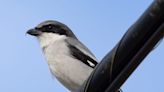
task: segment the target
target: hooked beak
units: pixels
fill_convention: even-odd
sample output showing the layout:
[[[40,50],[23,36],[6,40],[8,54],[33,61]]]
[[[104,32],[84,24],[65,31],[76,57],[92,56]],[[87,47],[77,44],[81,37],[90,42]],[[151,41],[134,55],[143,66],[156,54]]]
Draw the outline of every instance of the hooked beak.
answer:
[[[27,34],[34,36],[39,36],[42,32],[38,30],[34,29],[31,29],[27,31]]]

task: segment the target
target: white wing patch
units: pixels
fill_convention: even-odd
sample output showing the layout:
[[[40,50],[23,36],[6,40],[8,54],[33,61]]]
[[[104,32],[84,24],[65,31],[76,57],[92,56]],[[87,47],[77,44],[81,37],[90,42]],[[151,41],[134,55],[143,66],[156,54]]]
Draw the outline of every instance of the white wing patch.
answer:
[[[95,64],[94,64],[88,60],[86,61],[88,62],[90,66],[95,67]]]

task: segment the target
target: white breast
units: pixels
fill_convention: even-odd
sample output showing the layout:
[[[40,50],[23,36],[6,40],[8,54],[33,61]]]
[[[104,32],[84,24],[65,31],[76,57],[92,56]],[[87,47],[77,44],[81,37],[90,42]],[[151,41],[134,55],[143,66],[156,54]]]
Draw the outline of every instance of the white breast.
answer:
[[[58,80],[66,87],[70,90],[74,92],[75,91],[78,89],[89,76],[93,69],[89,67],[80,61],[79,61],[71,56],[70,55],[69,50],[66,43],[65,42],[66,37],[64,36],[56,35],[52,37],[51,36],[51,41],[49,37],[50,36],[44,35],[44,39],[43,37],[39,39],[41,44],[41,47],[46,47],[44,51],[45,56],[48,62],[49,67],[53,75],[55,75]]]

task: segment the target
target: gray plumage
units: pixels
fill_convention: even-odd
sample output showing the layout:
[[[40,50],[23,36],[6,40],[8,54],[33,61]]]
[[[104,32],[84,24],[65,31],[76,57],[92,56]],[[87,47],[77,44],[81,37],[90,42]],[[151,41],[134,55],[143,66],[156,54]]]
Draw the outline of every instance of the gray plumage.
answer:
[[[39,41],[44,54],[48,63],[51,73],[66,87],[71,91],[74,92],[80,87],[89,76],[93,70],[97,63],[97,60],[94,55],[90,52],[88,48],[83,45],[76,37],[70,29],[65,25],[59,22],[55,21],[46,21],[41,23],[34,29],[32,29],[27,32],[29,34],[37,37]]]

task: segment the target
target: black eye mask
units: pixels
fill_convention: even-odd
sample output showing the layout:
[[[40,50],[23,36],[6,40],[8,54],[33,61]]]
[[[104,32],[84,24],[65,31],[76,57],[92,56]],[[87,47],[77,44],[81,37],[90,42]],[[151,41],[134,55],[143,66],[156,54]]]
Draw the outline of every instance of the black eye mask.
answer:
[[[35,28],[43,32],[52,33],[56,33],[60,35],[64,35],[68,36],[69,33],[67,31],[61,27],[56,25],[54,25],[48,24],[50,25],[46,25],[40,28]]]
[[[49,33],[55,33],[60,35],[64,35],[68,37],[72,37],[78,39],[76,37],[71,30],[72,29],[70,29],[65,25],[57,22],[57,24],[55,21],[54,23],[44,24],[45,25],[41,24],[43,25],[39,25],[43,27],[36,27],[35,29],[42,32]]]

